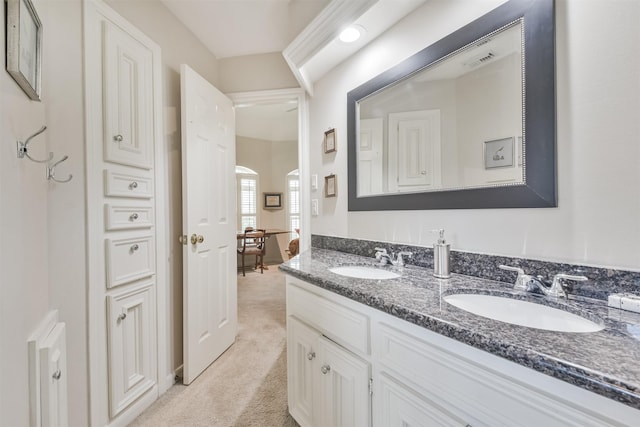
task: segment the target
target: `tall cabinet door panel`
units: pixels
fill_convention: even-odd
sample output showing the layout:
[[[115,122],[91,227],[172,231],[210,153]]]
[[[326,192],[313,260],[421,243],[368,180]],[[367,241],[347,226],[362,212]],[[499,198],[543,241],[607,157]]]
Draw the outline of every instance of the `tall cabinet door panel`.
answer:
[[[155,321],[154,308],[155,300],[153,282],[148,281],[134,289],[107,297],[108,329],[109,350],[110,410],[111,416],[114,417],[140,396],[154,386],[156,366],[154,357],[155,345],[154,325]]]
[[[315,397],[314,408],[318,409],[314,416],[316,426],[332,426],[336,427],[359,426],[370,426],[370,405],[369,392],[370,364],[361,359],[323,336],[318,341],[318,369],[314,370],[318,386],[318,393]]]
[[[302,427],[313,426],[313,370],[318,367],[317,356],[317,343],[322,334],[316,330],[311,328],[293,316],[289,316],[287,322],[288,342],[287,346],[288,376],[288,399],[289,411]]]
[[[153,87],[152,53],[149,49],[110,22],[103,22],[104,40],[104,94],[105,98],[104,121],[104,154],[107,161],[148,169],[153,167],[153,130],[152,126],[153,102]]]

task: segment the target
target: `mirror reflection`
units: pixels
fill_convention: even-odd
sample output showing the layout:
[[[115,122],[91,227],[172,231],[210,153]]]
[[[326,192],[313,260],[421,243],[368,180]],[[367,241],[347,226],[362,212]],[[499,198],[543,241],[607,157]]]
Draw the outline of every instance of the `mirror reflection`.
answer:
[[[522,19],[511,24],[474,42],[420,71],[357,102],[357,198],[385,194],[422,192],[516,185],[524,184],[524,98],[523,30]]]

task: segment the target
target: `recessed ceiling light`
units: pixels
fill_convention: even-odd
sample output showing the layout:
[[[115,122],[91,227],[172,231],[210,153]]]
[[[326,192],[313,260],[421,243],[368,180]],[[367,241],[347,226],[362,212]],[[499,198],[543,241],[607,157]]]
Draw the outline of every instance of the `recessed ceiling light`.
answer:
[[[364,31],[363,27],[353,25],[353,26],[348,27],[341,32],[339,36],[340,41],[346,43],[350,43],[354,42],[359,39]]]

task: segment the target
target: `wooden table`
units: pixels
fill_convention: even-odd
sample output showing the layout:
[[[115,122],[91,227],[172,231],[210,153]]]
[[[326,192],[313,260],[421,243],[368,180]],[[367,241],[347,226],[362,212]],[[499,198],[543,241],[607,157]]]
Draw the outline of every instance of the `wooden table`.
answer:
[[[291,231],[279,229],[265,229],[265,235],[267,239],[274,235],[280,234],[291,233]],[[237,231],[237,240],[240,240],[244,238],[244,231]],[[267,266],[263,264],[262,267],[264,269],[268,269],[268,266]],[[257,228],[252,231],[258,231],[259,229],[258,230]],[[265,256],[266,254],[266,247],[265,249]]]

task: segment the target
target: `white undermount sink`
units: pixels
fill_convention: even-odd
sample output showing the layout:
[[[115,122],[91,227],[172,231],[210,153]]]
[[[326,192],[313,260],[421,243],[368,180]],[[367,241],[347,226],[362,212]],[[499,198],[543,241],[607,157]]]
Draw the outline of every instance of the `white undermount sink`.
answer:
[[[443,297],[446,302],[458,308],[480,316],[508,323],[539,329],[562,332],[579,332],[583,333],[600,331],[605,327],[578,315],[559,309],[548,306],[502,296],[478,294],[454,294]]]
[[[379,280],[391,279],[400,277],[400,275],[394,272],[380,268],[364,266],[341,266],[339,267],[329,268],[330,271],[336,274],[348,277]]]

